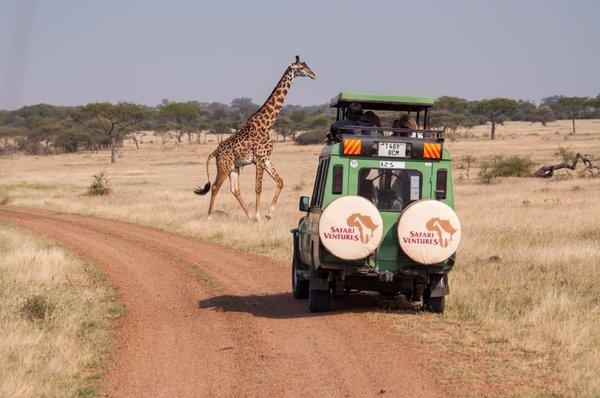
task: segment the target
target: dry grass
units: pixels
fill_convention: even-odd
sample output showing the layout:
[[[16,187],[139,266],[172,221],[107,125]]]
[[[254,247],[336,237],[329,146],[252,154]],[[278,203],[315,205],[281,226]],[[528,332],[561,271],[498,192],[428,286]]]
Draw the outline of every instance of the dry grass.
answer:
[[[476,182],[477,165],[481,160],[494,154],[530,156],[537,164],[554,161],[553,154],[560,145],[600,156],[600,120],[578,121],[578,135],[571,136],[569,122],[561,121],[545,126],[517,122],[498,127],[497,141],[487,141],[488,128],[482,125],[467,132],[469,139],[459,137],[447,143],[458,167],[462,156],[469,154],[477,159],[469,181],[464,178],[456,183],[457,210],[463,222],[464,236],[457,265],[451,276],[451,291],[445,316],[406,317],[402,314],[384,313],[377,315],[397,324],[419,330],[419,325],[436,324],[447,338],[438,339],[438,345],[448,345],[448,351],[478,347],[493,353],[492,358],[505,355],[521,377],[513,379],[517,393],[526,386],[528,377],[547,384],[546,392],[567,395],[600,395],[600,384],[596,377],[600,372],[600,313],[598,303],[600,288],[597,266],[600,262],[600,179],[581,178],[575,173],[563,173],[549,181],[513,178],[482,185]],[[291,242],[290,228],[295,227],[298,219],[297,202],[300,195],[310,195],[319,146],[298,147],[288,143],[275,145],[274,163],[286,183],[274,221],[257,223],[247,221],[226,185],[217,200],[217,209],[227,213],[207,220],[205,216],[209,198],[192,195],[192,189],[206,182],[204,163],[207,155],[216,145],[141,144],[140,151],[129,147],[122,150],[117,165],[109,166],[109,153],[66,155],[43,157],[8,156],[0,158],[0,193],[17,205],[35,206],[112,218],[163,228],[261,254],[286,264],[290,258]],[[92,176],[106,170],[114,191],[110,196],[92,197],[83,195]],[[241,189],[247,203],[254,200],[254,169],[248,168],[242,172]],[[262,200],[264,213],[273,194],[273,183],[266,178]],[[506,377],[504,371],[494,373],[495,362],[488,363],[492,377]],[[470,376],[469,367],[460,368]],[[215,175],[213,160],[210,175]]]
[[[93,396],[97,394],[96,383],[102,371],[102,365],[109,352],[111,321],[120,314],[120,309],[113,301],[114,294],[94,268],[68,253],[50,241],[4,223],[0,224],[0,397],[34,397]]]

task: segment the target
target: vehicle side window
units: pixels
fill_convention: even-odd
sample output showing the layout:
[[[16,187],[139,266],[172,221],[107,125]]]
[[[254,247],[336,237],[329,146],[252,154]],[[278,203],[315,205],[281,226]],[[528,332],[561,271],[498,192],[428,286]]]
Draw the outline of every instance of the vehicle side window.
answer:
[[[327,181],[327,174],[328,172],[330,159],[328,157],[324,162],[320,187],[319,188],[319,194],[317,204],[317,206],[321,207],[322,205],[325,190],[325,186]]]
[[[310,207],[321,207],[322,203],[328,168],[329,162],[329,158],[321,160],[317,171],[317,175],[315,180],[315,184],[313,190]]]
[[[311,198],[310,207],[311,207],[315,206],[318,193],[318,190],[321,172],[323,167],[323,161],[320,161],[317,170],[315,178],[313,190]]]

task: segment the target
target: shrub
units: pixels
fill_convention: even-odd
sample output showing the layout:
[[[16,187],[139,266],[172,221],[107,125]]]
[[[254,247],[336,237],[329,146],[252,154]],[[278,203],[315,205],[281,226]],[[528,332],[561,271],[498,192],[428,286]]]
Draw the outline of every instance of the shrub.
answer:
[[[0,206],[9,204],[13,201],[13,197],[8,194],[8,193],[1,191],[0,192]]]
[[[574,162],[576,158],[576,154],[575,153],[572,149],[560,146],[559,146],[556,151],[554,155],[555,156],[559,158],[565,163],[569,164]]]
[[[501,155],[496,155],[489,160],[482,162],[479,177],[482,183],[489,184],[494,178],[501,177],[525,177],[530,174],[534,163],[529,157],[523,157],[516,155],[505,157]]]
[[[94,175],[94,180],[88,188],[87,193],[88,196],[98,196],[107,195],[112,192],[108,178],[105,176],[104,172]]]
[[[297,136],[295,140],[296,144],[301,145],[310,145],[319,144],[323,143],[326,137],[324,132],[321,130],[314,130]]]
[[[51,314],[53,309],[53,305],[49,303],[47,299],[43,296],[39,295],[35,295],[28,297],[25,303],[21,308],[21,312],[24,317],[30,320],[40,320],[48,318]]]

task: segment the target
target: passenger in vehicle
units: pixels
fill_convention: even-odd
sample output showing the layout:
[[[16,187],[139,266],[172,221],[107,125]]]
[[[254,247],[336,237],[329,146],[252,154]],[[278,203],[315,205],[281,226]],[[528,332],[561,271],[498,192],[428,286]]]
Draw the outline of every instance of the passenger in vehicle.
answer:
[[[334,139],[340,134],[371,135],[372,131],[373,130],[356,128],[356,126],[381,127],[381,123],[377,115],[370,111],[363,113],[362,106],[358,103],[350,103],[346,109],[346,118],[335,122],[331,125],[330,132],[330,136]]]
[[[379,117],[372,111],[366,111],[361,119],[361,120],[365,126],[374,127],[381,127],[381,122]],[[363,129],[362,132],[363,135],[378,136],[382,136],[384,131],[380,130],[371,130]]]
[[[410,114],[405,114],[401,118],[393,120],[392,128],[400,128],[404,129],[417,130],[418,126],[415,120]],[[393,132],[391,136],[406,137],[410,137],[412,133],[404,131],[405,132]]]

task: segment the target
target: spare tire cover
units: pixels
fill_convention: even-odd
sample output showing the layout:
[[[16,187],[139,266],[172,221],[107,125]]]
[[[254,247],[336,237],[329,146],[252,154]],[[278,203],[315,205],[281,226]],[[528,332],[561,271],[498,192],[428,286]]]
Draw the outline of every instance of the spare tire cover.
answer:
[[[403,251],[413,260],[419,263],[428,265],[443,262],[456,252],[461,239],[461,226],[457,215],[451,207],[438,200],[421,200],[411,204],[404,209],[398,223],[398,240]]]
[[[335,256],[345,260],[358,260],[366,257],[375,251],[382,239],[383,221],[377,208],[367,199],[357,196],[346,196],[335,200],[325,208],[321,215],[319,223],[319,235],[322,243],[327,250]]]

